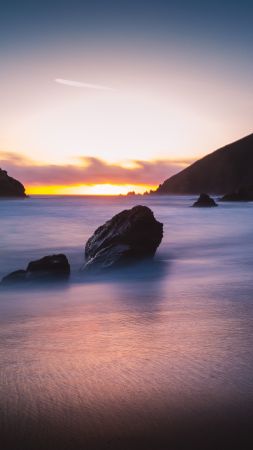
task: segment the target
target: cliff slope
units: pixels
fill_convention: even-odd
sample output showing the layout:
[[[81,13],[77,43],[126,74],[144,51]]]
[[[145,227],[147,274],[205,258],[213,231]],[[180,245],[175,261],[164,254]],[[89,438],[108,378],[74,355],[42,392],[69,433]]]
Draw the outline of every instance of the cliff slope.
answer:
[[[236,191],[242,187],[253,185],[253,134],[251,134],[235,142],[225,146],[197,161],[182,171],[163,182],[156,191],[157,194],[197,194],[204,192],[211,194],[222,194]]]

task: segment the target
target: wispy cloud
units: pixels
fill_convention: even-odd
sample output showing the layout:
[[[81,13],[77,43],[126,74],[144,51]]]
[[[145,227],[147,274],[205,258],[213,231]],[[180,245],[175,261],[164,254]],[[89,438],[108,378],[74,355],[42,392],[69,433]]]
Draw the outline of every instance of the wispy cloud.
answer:
[[[91,185],[107,183],[120,184],[124,184],[157,185],[183,168],[192,161],[182,161],[166,160],[148,161],[138,160],[132,161],[130,167],[124,167],[119,164],[110,164],[100,159],[92,157],[81,157],[78,164],[60,165],[53,164],[47,165],[38,164],[31,160],[14,153],[8,153],[0,152],[0,167],[8,171],[10,175],[17,178],[25,184],[30,185],[61,185],[70,186],[84,184]]]
[[[54,81],[57,83],[68,86],[78,88],[83,88],[95,90],[111,91],[115,90],[113,88],[106,86],[102,85],[94,84],[72,80],[64,79],[60,78],[56,78]]]

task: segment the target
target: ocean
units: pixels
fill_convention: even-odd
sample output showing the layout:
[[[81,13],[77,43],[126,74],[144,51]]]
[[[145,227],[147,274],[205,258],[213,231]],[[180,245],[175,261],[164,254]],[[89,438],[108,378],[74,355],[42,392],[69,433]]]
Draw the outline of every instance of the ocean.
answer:
[[[195,196],[63,197],[36,196],[23,200],[0,200],[0,277],[18,269],[26,268],[29,261],[54,253],[66,253],[71,265],[71,278],[68,284],[25,288],[15,287],[0,291],[0,435],[3,450],[47,449],[150,449],[205,448],[222,449],[239,439],[243,450],[252,431],[253,386],[253,203],[220,203],[218,208],[191,208]],[[112,274],[87,279],[79,270],[84,261],[84,247],[87,240],[97,227],[117,213],[138,204],[147,205],[164,225],[164,237],[153,262]]]

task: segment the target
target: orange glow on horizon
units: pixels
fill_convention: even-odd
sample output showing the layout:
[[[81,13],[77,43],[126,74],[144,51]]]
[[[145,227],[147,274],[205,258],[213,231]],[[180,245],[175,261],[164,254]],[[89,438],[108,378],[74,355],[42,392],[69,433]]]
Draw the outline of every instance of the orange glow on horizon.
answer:
[[[88,185],[66,186],[27,186],[26,191],[28,195],[106,195],[104,196],[113,195],[127,195],[127,193],[133,191],[137,194],[142,194],[146,191],[153,190],[157,188],[157,186],[147,185],[122,185],[106,183],[104,184]]]

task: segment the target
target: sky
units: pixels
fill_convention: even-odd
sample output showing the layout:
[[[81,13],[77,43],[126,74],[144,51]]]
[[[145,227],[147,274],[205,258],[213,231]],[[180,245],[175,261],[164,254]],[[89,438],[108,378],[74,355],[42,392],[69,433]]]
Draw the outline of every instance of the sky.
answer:
[[[252,132],[253,106],[253,60],[252,56],[253,38],[253,1],[239,1],[147,1],[105,1],[32,1],[9,1],[0,7],[0,165],[25,184],[29,193],[101,194],[124,193],[133,189],[139,192],[154,188],[165,179],[205,154]]]

